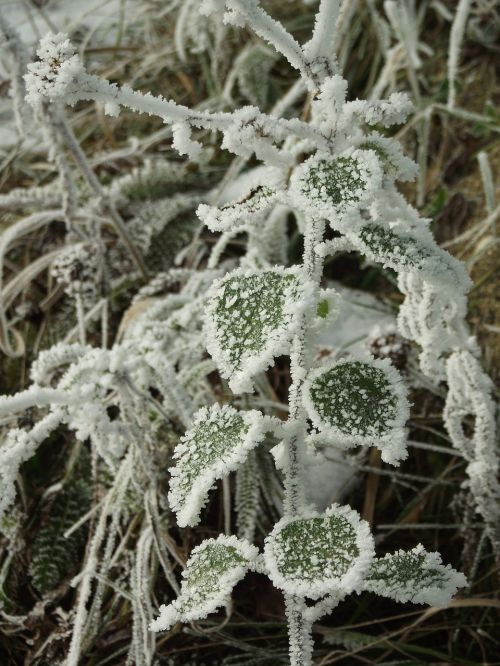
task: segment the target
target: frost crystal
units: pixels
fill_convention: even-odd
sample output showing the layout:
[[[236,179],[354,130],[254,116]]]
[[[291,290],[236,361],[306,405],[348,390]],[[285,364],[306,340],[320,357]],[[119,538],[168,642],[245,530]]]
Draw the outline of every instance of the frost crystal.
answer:
[[[284,269],[276,267],[265,271],[245,271],[241,269],[232,272],[214,284],[210,291],[206,315],[206,326],[207,348],[234,392],[247,392],[252,390],[251,378],[268,367],[274,357],[287,353],[293,336],[300,328],[302,315],[307,307],[313,289],[299,268]]]
[[[328,366],[314,370],[306,382],[304,389],[304,404],[314,426],[337,445],[346,448],[360,445],[377,446],[382,450],[382,459],[386,462],[396,464],[407,456],[404,425],[409,416],[408,405],[400,375],[387,359],[366,361],[348,359],[338,361]]]
[[[246,458],[249,452],[262,441],[264,434],[261,413],[256,411],[240,412],[227,405],[221,407],[215,405],[210,408],[203,408],[196,414],[194,423],[176,447],[175,456],[177,460],[176,466],[170,470],[172,475],[169,496],[170,505],[177,514],[177,522],[181,527],[197,525],[201,508],[205,502],[207,494],[216,479],[221,478],[237,468]]]
[[[467,582],[463,574],[456,571],[449,565],[443,565],[439,553],[427,553],[421,544],[407,552],[401,550],[374,561],[362,586],[364,589],[395,600],[402,603],[411,602],[420,604],[439,605],[446,605],[456,593],[457,589],[467,586]]]
[[[258,556],[258,550],[246,541],[221,535],[216,539],[207,540],[193,550],[187,564],[179,597],[168,606],[162,604],[159,617],[150,624],[150,629],[154,631],[165,631],[178,621],[190,621],[204,618],[219,607],[226,604],[233,588],[244,576]]]
[[[273,583],[289,594],[317,599],[329,593],[346,594],[357,588],[369,567],[374,555],[374,545],[368,524],[360,519],[358,514],[346,506],[333,505],[323,514],[312,513],[304,517],[280,519],[266,540],[264,555],[266,565]]]

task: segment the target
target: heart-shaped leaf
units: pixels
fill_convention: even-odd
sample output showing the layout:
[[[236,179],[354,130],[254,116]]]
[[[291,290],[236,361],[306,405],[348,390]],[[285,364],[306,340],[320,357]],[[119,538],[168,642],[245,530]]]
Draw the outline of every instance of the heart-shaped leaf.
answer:
[[[257,446],[264,436],[262,415],[256,411],[240,412],[228,405],[221,407],[215,405],[209,408],[204,407],[197,412],[192,426],[183,437],[177,446],[174,456],[177,460],[176,465],[171,470],[169,500],[171,508],[176,512],[179,526],[184,527],[188,525],[193,526],[198,523],[201,509],[206,501],[208,492],[216,480],[227,475],[245,460],[250,450]]]
[[[344,230],[349,228],[349,220],[354,214],[356,218],[358,212],[369,205],[375,193],[380,189],[382,181],[382,170],[374,152],[370,150],[350,149],[336,157],[324,154],[317,154],[307,160],[296,169],[291,179],[289,192],[293,205],[313,216],[327,219],[334,229]]]
[[[314,287],[305,277],[301,269],[276,267],[268,270],[256,271],[239,269],[216,281],[210,291],[206,315],[206,327],[207,349],[214,359],[223,377],[229,380],[230,388],[235,392],[252,391],[252,377],[264,370],[270,365],[274,357],[288,353],[291,340],[300,328],[304,311],[311,302]]]
[[[433,605],[444,605],[448,603],[459,588],[467,586],[467,582],[463,574],[455,570],[449,565],[442,565],[441,557],[438,552],[428,553],[420,544],[409,552],[401,550],[374,561],[371,566],[363,585],[363,589],[373,592],[381,596],[387,597],[403,603],[408,602]]]
[[[179,621],[189,621],[201,619],[227,603],[233,587],[242,579],[258,555],[258,549],[245,541],[232,537],[221,535],[216,539],[209,539],[193,550],[183,573],[184,578],[178,598],[170,604],[160,606],[160,616],[150,624],[150,629],[154,631],[165,631]]]
[[[294,519],[284,518],[278,522],[266,540],[264,556],[270,577],[275,585],[289,594],[316,599],[329,594],[349,594],[359,585],[370,565],[374,554],[373,540],[367,523],[359,518],[358,514],[346,506],[333,505],[323,514],[312,514],[308,516]]]
[[[362,445],[369,446],[376,445],[381,449],[383,461],[395,464],[407,456],[405,441],[406,436],[404,426],[409,414],[408,405],[400,375],[387,359],[365,361],[359,360],[342,359],[332,364],[313,371],[305,383],[303,395],[305,407],[315,427],[319,430],[336,445],[346,448]]]

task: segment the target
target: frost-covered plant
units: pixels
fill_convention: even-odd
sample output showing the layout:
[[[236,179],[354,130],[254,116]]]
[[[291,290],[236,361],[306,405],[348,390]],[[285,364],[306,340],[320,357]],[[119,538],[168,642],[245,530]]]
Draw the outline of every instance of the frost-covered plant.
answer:
[[[48,413],[30,430],[11,429],[2,452],[3,509],[11,504],[18,467],[58,425],[65,424],[81,439],[90,439],[94,455],[104,461],[115,478],[102,506],[83,572],[68,664],[75,666],[100,618],[103,591],[128,487],[142,490],[147,518],[139,539],[130,581],[135,624],[129,661],[152,663],[155,639],[147,631],[153,608],[145,572],[154,547],[171,587],[180,593],[149,626],[156,632],[181,621],[194,621],[227,604],[232,588],[250,569],[267,575],[285,595],[292,664],[310,664],[312,657],[311,626],[350,594],[368,591],[402,602],[446,604],[466,579],[421,546],[376,558],[370,528],[351,507],[334,504],[321,513],[308,503],[305,470],[317,447],[378,447],[385,462],[395,465],[407,457],[405,425],[409,408],[403,378],[389,360],[367,354],[324,360],[315,356],[319,333],[334,324],[339,295],[321,286],[325,259],[339,251],[354,251],[397,272],[404,299],[398,322],[401,333],[421,345],[421,370],[436,382],[448,379],[447,422],[450,436],[468,459],[471,489],[494,542],[497,457],[492,442],[494,423],[488,383],[477,362],[477,349],[464,324],[466,291],[471,285],[463,265],[437,246],[427,224],[397,190],[396,181],[413,179],[417,168],[396,143],[377,130],[404,122],[413,107],[405,95],[394,92],[387,100],[347,101],[347,84],[337,66],[335,31],[339,1],[320,1],[311,40],[302,46],[254,0],[204,0],[198,8],[216,26],[221,23],[250,28],[289,60],[301,77],[289,99],[307,89],[310,100],[310,118],[283,118],[287,100],[270,114],[253,105],[229,111],[192,110],[171,101],[112,84],[88,72],[64,34],[45,36],[26,78],[28,100],[36,110],[95,99],[113,116],[123,107],[159,116],[172,127],[174,149],[201,164],[210,157],[201,129],[222,132],[222,146],[244,161],[255,155],[264,165],[249,170],[222,194],[217,188],[208,199],[199,192],[170,196],[159,206],[142,206],[128,225],[127,240],[134,240],[135,258],[146,255],[158,224],[198,205],[198,215],[211,231],[221,233],[209,259],[209,271],[169,272],[141,291],[143,297],[154,295],[156,285],[181,277],[182,290],[155,304],[110,350],[78,345],[57,347],[41,356],[33,370],[33,388],[0,402],[0,415],[48,406]],[[150,434],[158,420],[176,416],[186,431],[175,450],[168,499],[180,527],[197,524],[213,483],[237,470],[238,537],[227,534],[203,542],[190,553],[180,591],[158,536],[158,463]],[[266,538],[263,553],[251,543],[255,531],[257,458],[270,438],[279,442],[272,451],[284,483],[283,515]],[[63,252],[52,270],[81,310],[95,302],[99,258],[88,238]],[[290,355],[291,380],[286,422],[236,396],[261,388],[266,370],[282,355]],[[263,103],[251,84],[252,68],[267,67],[273,58],[259,46],[244,51],[234,70],[242,94],[253,103]],[[140,180],[136,173],[94,191],[100,215],[105,207],[113,219],[123,197],[129,205]],[[289,213],[294,212],[305,241],[301,264],[286,268],[283,247]],[[202,321],[206,348],[235,396],[233,404],[215,404],[206,376],[215,368],[204,356]],[[248,235],[248,250],[238,266],[219,262],[229,241],[243,231]],[[82,281],[72,272],[84,256],[97,267]],[[462,420],[472,413],[477,421],[473,438],[465,437]],[[184,16],[198,9],[191,1],[183,6]],[[48,194],[34,191],[32,202]],[[231,80],[224,94],[231,99]],[[108,407],[119,411],[111,419]],[[90,603],[92,581],[97,583]]]

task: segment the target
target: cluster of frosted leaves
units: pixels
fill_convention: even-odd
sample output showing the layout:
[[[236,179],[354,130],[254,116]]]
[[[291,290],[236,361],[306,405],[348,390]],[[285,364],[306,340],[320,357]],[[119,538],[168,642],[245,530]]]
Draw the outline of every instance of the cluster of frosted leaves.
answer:
[[[333,505],[323,514],[314,514],[294,519],[283,518],[276,525],[266,540],[264,556],[269,575],[275,586],[290,594],[317,599],[331,593],[342,595],[350,593],[360,585],[371,563],[374,553],[373,540],[367,523],[359,518],[358,514],[346,506]]]
[[[265,214],[276,202],[277,198],[277,194],[276,190],[269,186],[261,185],[254,189],[241,201],[230,203],[218,208],[204,204],[200,205],[197,210],[197,214],[207,227],[214,232],[232,230],[260,222]]]
[[[150,624],[151,631],[165,631],[179,621],[191,621],[204,618],[219,607],[226,605],[233,588],[244,576],[258,555],[258,550],[247,541],[238,539],[234,536],[221,535],[216,539],[209,539],[193,550],[183,573],[184,578],[178,598],[170,604],[161,606],[159,617]]]
[[[246,458],[249,452],[262,441],[264,434],[262,415],[256,411],[240,412],[228,405],[221,406],[215,405],[209,408],[204,407],[197,412],[193,424],[181,440],[175,450],[176,465],[171,470],[169,500],[172,510],[176,512],[179,526],[184,527],[188,525],[193,526],[198,523],[200,512],[207,499],[207,494],[216,480],[235,470]]]
[[[390,227],[377,223],[369,223],[361,228],[358,232],[348,234],[354,245],[370,259],[398,271],[415,272],[428,282],[440,286],[450,286],[455,287],[458,283],[467,286],[470,282],[463,264],[437,245],[430,234],[420,235],[408,230],[402,223]]]
[[[375,445],[381,449],[383,461],[396,464],[407,456],[404,426],[409,414],[408,405],[400,375],[387,359],[355,360],[343,359],[332,364],[317,369],[311,373],[304,386],[304,404],[314,426],[333,444],[347,448],[362,445],[370,446]]]
[[[301,326],[302,315],[311,299],[313,287],[300,268],[275,268],[260,271],[239,269],[230,273],[220,280],[216,281],[210,291],[206,313],[205,327],[207,348],[217,365],[223,377],[229,380],[229,386],[235,393],[252,391],[252,378],[271,364],[274,357],[288,353],[291,340]]]
[[[317,153],[296,169],[291,179],[289,192],[292,204],[310,215],[328,220],[333,228],[343,231],[350,226],[348,222],[359,213],[361,209],[368,207],[375,193],[380,190],[382,183],[382,170],[374,150],[349,149],[334,158],[330,155]]]
[[[421,544],[410,551],[401,550],[374,561],[363,583],[363,589],[395,600],[402,603],[409,602],[433,605],[446,605],[455,594],[458,589],[466,586],[467,582],[463,574],[455,570],[449,565],[443,565],[440,555],[436,552],[428,553]]]

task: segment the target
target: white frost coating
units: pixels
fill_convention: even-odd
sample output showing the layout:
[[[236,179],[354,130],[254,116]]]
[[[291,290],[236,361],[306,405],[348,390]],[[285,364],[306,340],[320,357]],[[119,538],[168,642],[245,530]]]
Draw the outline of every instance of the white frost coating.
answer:
[[[221,535],[216,539],[206,540],[192,551],[183,575],[183,579],[180,596],[169,605],[160,606],[160,616],[150,624],[150,630],[157,632],[167,630],[177,622],[197,620],[204,618],[228,602],[232,589],[243,577],[258,557],[258,549],[245,540],[238,539],[234,536]]]
[[[289,268],[275,267],[264,271],[237,269],[214,283],[209,292],[205,323],[206,344],[223,377],[229,380],[230,389],[237,394],[252,391],[252,378],[270,365],[274,357],[288,353],[293,336],[300,330],[303,314],[311,302],[314,289],[300,268]]]
[[[256,411],[238,411],[228,405],[221,406],[215,405],[210,408],[204,407],[197,412],[192,426],[186,433],[177,446],[174,455],[177,464],[170,470],[171,474],[169,498],[170,506],[177,515],[177,522],[180,527],[193,526],[199,522],[200,512],[207,499],[208,492],[216,480],[226,476],[244,462],[249,452],[259,444],[264,437],[265,431],[262,415]]]
[[[191,128],[185,123],[173,123],[172,128],[173,142],[172,144],[179,154],[188,156],[191,161],[195,162],[199,161],[203,148],[202,143],[195,141],[191,138]]]
[[[215,207],[204,204],[200,205],[197,210],[197,214],[201,221],[212,231],[225,231],[236,230],[251,224],[256,225],[263,222],[265,216],[277,201],[277,192],[272,186],[266,185],[258,185],[249,192],[242,200],[233,202],[219,207]]]
[[[56,411],[40,421],[30,432],[16,428],[9,431],[5,439],[0,446],[0,519],[1,521],[5,512],[15,499],[15,482],[21,465],[34,455],[38,447],[55,429],[63,419],[61,411]]]
[[[53,34],[49,33],[41,39],[37,54],[41,61],[28,64],[28,72],[25,76],[27,92],[26,99],[35,107],[41,104],[45,98],[52,100],[61,100],[68,94],[76,79],[83,69],[80,60],[67,36],[62,33]]]
[[[359,515],[348,506],[341,506],[334,504],[322,514],[310,512],[296,518],[282,518],[275,526],[265,542],[264,559],[270,577],[276,587],[291,595],[318,599],[330,593],[348,594],[358,588],[370,566],[374,556],[374,544],[368,523],[360,519]]]
[[[407,457],[405,424],[409,417],[409,407],[403,382],[401,376],[388,359],[371,359],[351,357],[337,361],[314,370],[310,373],[304,385],[303,402],[312,423],[321,433],[321,441],[325,439],[337,447],[346,449],[357,446],[376,446],[380,449],[383,461],[395,465]]]
[[[368,207],[376,192],[382,187],[382,169],[374,151],[349,148],[334,158],[330,155],[317,153],[306,161],[295,170],[290,181],[289,196],[292,204],[310,215],[328,220],[333,228],[343,232],[359,220],[359,210]]]
[[[422,227],[417,230],[410,230],[406,221],[400,221],[389,224],[379,222],[375,223],[371,222],[352,232],[347,232],[348,238],[357,249],[371,260],[380,263],[385,267],[389,267],[398,272],[415,273],[425,280],[428,284],[455,290],[458,288],[465,292],[472,284],[463,263],[438,246],[430,232]]]
[[[418,604],[428,604],[434,606],[440,606],[448,604],[459,588],[467,587],[467,580],[463,574],[454,570],[449,564],[443,566],[441,556],[436,552],[428,553],[421,544],[409,551],[400,550],[374,561],[365,580],[360,588],[402,603],[410,602]]]
[[[419,359],[422,372],[435,381],[443,381],[446,377],[446,357],[455,348],[464,348],[474,351],[478,349],[475,340],[469,333],[465,320],[467,305],[465,294],[457,289],[438,287],[427,283],[415,272],[402,271],[398,276],[398,285],[401,292],[405,294],[405,299],[399,310],[397,321],[399,330],[403,336],[418,343],[422,349]]]
[[[485,374],[477,360],[470,352],[462,350],[451,353],[447,363],[447,379],[449,387],[443,414],[446,427],[454,445],[462,452],[469,463],[467,469],[470,489],[478,509],[484,518],[489,536],[497,552],[500,552],[500,485],[498,481],[499,466],[495,424],[496,407],[491,396],[493,385],[489,377]],[[473,431],[471,436],[465,435],[464,424],[469,417],[473,419]]]

